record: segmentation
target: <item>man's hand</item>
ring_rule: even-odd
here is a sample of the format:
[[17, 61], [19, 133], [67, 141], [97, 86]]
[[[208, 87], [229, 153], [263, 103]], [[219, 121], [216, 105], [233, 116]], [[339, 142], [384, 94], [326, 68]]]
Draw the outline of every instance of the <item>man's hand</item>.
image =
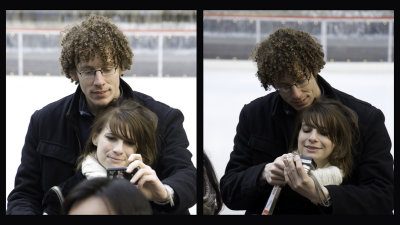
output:
[[284, 185], [287, 183], [285, 179], [284, 172], [285, 164], [284, 166], [283, 158], [288, 154], [285, 154], [275, 159], [274, 162], [266, 164], [262, 173], [260, 177], [260, 181], [264, 183], [267, 182], [271, 185]]

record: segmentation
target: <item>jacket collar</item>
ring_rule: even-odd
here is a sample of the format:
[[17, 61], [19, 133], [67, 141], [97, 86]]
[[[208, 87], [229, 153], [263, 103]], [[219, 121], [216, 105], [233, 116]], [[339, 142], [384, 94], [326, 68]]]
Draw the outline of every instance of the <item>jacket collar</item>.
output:
[[336, 91], [328, 82], [319, 75], [317, 77], [317, 82], [321, 90], [321, 95], [325, 97], [338, 100], [339, 99], [335, 91]]
[[[84, 97], [84, 96], [80, 87], [80, 85], [78, 85], [76, 90], [74, 94], [72, 95], [72, 99], [67, 111], [66, 115], [67, 119], [71, 120], [74, 124], [77, 124], [77, 118], [79, 115], [79, 104], [81, 96]], [[123, 98], [130, 98], [136, 100], [137, 100], [134, 95], [132, 89], [125, 81], [120, 78], [120, 83], [121, 95], [123, 92]]]
[[72, 99], [68, 107], [67, 113], [66, 114], [66, 118], [71, 121], [75, 125], [77, 125], [77, 120], [79, 105], [79, 100], [82, 93], [80, 86], [78, 85], [76, 90], [74, 94], [72, 95]]
[[130, 98], [131, 99], [137, 100], [134, 95], [133, 92], [132, 88], [130, 87], [128, 83], [127, 83], [123, 80], [120, 77], [120, 87], [122, 90], [124, 94], [124, 99]]

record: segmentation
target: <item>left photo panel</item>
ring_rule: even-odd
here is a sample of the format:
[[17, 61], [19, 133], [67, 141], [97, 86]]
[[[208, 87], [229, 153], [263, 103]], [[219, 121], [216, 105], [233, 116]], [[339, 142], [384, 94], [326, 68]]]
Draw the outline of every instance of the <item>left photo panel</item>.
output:
[[66, 215], [73, 214], [124, 214], [147, 215], [168, 214], [179, 215], [197, 215], [197, 101], [196, 97], [197, 61], [197, 10], [6, 10], [6, 214]]

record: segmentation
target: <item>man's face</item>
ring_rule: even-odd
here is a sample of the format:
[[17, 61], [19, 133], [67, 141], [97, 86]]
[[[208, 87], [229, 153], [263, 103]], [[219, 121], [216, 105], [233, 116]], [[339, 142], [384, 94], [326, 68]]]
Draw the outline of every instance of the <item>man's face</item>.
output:
[[[88, 106], [89, 110], [95, 115], [100, 109], [106, 106], [114, 99], [118, 98], [120, 96], [119, 83], [120, 85], [119, 79], [122, 72], [119, 68], [113, 69], [118, 66], [109, 61], [105, 62], [96, 54], [94, 58], [86, 62], [79, 62], [77, 65], [77, 77], [79, 81], [81, 89], [85, 96]], [[94, 70], [99, 70], [106, 71], [106, 68], [113, 68], [111, 75], [104, 76], [101, 71], [94, 72]], [[83, 71], [93, 71], [93, 75], [84, 77], [78, 74]]]
[[[298, 87], [295, 85], [291, 86], [288, 92], [279, 91], [280, 95], [284, 101], [291, 105], [294, 109], [298, 111], [307, 107], [311, 105], [315, 98], [320, 97], [321, 93], [320, 89], [313, 75], [311, 75], [309, 82], [303, 87]], [[290, 76], [286, 76], [281, 79], [277, 85], [281, 87], [284, 86], [288, 86], [293, 84], [296, 82], [302, 82], [300, 81], [294, 81]]]

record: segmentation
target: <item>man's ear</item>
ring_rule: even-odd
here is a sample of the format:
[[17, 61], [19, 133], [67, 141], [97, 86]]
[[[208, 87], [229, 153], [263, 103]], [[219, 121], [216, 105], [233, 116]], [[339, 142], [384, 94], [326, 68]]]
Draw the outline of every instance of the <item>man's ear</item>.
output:
[[73, 80], [73, 81], [78, 82], [79, 82], [78, 75], [77, 76], [77, 71], [75, 70], [71, 70], [69, 74], [70, 76]]
[[123, 76], [125, 71], [124, 71], [120, 69], [119, 70], [119, 75], [120, 77]]

